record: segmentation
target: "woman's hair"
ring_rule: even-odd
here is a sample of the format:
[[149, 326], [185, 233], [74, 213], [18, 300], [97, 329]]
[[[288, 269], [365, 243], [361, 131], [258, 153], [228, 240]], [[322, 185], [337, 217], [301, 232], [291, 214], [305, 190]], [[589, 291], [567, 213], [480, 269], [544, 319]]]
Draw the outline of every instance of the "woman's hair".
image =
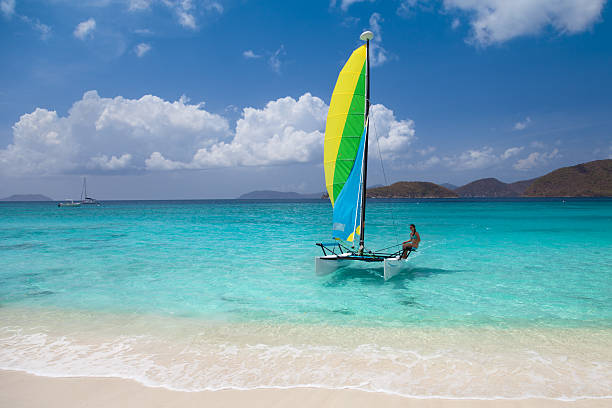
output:
[[410, 226], [415, 228], [416, 229], [415, 225], [414, 224], [410, 224]]

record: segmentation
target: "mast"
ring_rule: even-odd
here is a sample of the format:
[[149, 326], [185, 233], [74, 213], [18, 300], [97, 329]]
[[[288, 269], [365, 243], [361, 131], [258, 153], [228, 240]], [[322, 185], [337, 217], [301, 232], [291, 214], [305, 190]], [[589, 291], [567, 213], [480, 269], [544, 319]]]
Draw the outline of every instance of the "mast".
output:
[[364, 249], [365, 221], [366, 197], [367, 193], [366, 189], [367, 183], [367, 173], [368, 151], [369, 121], [368, 121], [370, 102], [370, 75], [369, 52], [369, 42], [373, 37], [373, 33], [370, 31], [366, 31], [361, 34], [360, 38], [362, 41], [366, 41], [366, 82], [365, 115], [364, 119], [366, 127], [363, 166], [361, 211], [360, 230], [360, 240], [358, 254], [362, 256]]

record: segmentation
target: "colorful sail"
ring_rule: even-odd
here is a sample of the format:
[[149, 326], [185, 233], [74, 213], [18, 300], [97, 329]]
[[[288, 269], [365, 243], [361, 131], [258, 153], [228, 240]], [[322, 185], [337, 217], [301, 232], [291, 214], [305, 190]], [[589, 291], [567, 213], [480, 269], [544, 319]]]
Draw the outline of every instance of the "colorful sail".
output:
[[324, 145], [324, 165], [326, 185], [332, 206], [334, 205], [346, 182], [353, 167], [364, 129], [365, 97], [366, 46], [364, 45], [355, 50], [341, 71], [334, 89], [327, 118]]
[[340, 239], [352, 241], [359, 232], [359, 223], [361, 184], [361, 172], [363, 157], [364, 123], [365, 111], [366, 71], [366, 45], [356, 48], [341, 71], [334, 89], [327, 118], [324, 145], [324, 165], [326, 185], [330, 200], [334, 209], [334, 219], [333, 236]]
[[360, 222], [361, 208], [363, 165], [365, 139], [365, 128], [359, 144], [353, 167], [343, 187], [334, 204], [332, 234], [333, 239], [334, 238], [353, 242], [360, 234], [361, 228]]

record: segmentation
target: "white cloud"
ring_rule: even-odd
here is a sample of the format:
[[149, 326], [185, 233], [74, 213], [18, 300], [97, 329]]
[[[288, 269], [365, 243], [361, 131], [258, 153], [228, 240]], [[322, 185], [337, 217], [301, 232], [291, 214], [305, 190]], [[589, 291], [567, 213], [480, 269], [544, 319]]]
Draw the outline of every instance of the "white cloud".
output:
[[89, 91], [73, 105], [66, 117], [59, 117], [56, 112], [38, 108], [34, 112], [23, 115], [13, 127], [13, 142], [4, 149], [0, 149], [0, 173], [9, 175], [22, 174], [56, 174], [77, 172], [81, 170], [95, 168], [101, 171], [125, 169], [143, 169], [146, 165], [145, 161], [155, 151], [175, 160], [190, 160], [197, 149], [214, 144], [230, 135], [229, 124], [225, 118], [205, 111], [201, 104], [190, 105], [181, 101], [169, 102], [148, 94], [139, 99], [113, 98], [101, 98], [96, 91]]
[[15, 12], [15, 0], [1, 0], [0, 3], [0, 10], [5, 17], [10, 19]]
[[114, 156], [114, 155], [109, 158], [107, 155], [101, 155], [92, 157], [87, 165], [87, 167], [91, 169], [110, 170], [118, 170], [126, 168], [129, 164], [132, 158], [131, 154], [124, 154], [119, 157]]
[[135, 11], [146, 10], [150, 8], [152, 1], [153, 0], [129, 0], [129, 10], [131, 11]]
[[42, 40], [47, 40], [50, 36], [52, 31], [51, 27], [47, 25], [42, 23], [36, 18], [31, 18], [21, 14], [20, 19], [31, 26], [35, 30], [39, 32]]
[[383, 20], [379, 13], [373, 13], [369, 20], [370, 27], [374, 35], [373, 39], [370, 43], [370, 61], [373, 66], [379, 66], [385, 63], [388, 59], [386, 50], [382, 46], [382, 32], [380, 24]]
[[93, 31], [96, 27], [96, 23], [93, 18], [89, 18], [89, 19], [78, 24], [73, 33], [75, 37], [84, 40], [91, 35]]
[[[170, 102], [148, 94], [139, 99], [103, 98], [94, 91], [89, 91], [71, 107], [67, 116], [61, 117], [55, 112], [39, 108], [31, 113], [23, 115], [13, 127], [13, 142], [4, 149], [0, 149], [0, 174], [10, 175], [27, 174], [38, 175], [72, 173], [93, 170], [100, 172], [120, 172], [139, 170], [157, 170], [198, 169], [214, 167], [282, 165], [288, 163], [320, 162], [322, 158], [323, 133], [328, 107], [321, 99], [307, 93], [296, 99], [287, 97], [268, 102], [263, 108], [244, 108], [234, 132], [230, 131], [228, 120], [203, 109], [203, 104], [189, 104], [189, 99], [183, 96], [177, 101]], [[410, 120], [397, 120], [391, 110], [382, 105], [372, 105], [371, 110], [370, 147], [375, 150], [379, 144], [383, 156], [393, 159], [395, 153], [403, 151], [415, 139], [414, 122]]]
[[516, 162], [513, 167], [518, 170], [526, 171], [538, 166], [545, 165], [551, 160], [555, 158], [561, 157], [557, 148], [552, 151], [547, 153], [545, 152], [534, 152], [528, 155], [525, 159], [521, 159]]
[[280, 73], [281, 66], [282, 64], [281, 57], [285, 55], [286, 55], [286, 53], [284, 49], [284, 45], [281, 44], [281, 45], [270, 57], [268, 61], [269, 65], [275, 73]]
[[[344, 11], [347, 11], [349, 7], [353, 4], [368, 1], [372, 2], [375, 0], [341, 0], [340, 4], [340, 8]], [[332, 0], [330, 3], [331, 7], [334, 7], [336, 4], [336, 0]]]
[[519, 1], [509, 0], [443, 0], [446, 12], [457, 10], [468, 14], [472, 31], [470, 42], [482, 46], [486, 46], [503, 42], [521, 36], [538, 34], [546, 28], [551, 27], [560, 34], [572, 34], [585, 31], [600, 19], [601, 13], [606, 0], [523, 0]]
[[243, 52], [243, 57], [249, 59], [254, 59], [261, 58], [261, 55], [256, 54], [251, 50], [247, 50]]
[[530, 145], [532, 148], [543, 149], [545, 148], [545, 144], [539, 141], [534, 141], [530, 143]]
[[522, 151], [524, 147], [512, 147], [507, 149], [499, 155], [494, 152], [493, 148], [489, 147], [484, 147], [480, 149], [470, 149], [456, 156], [448, 156], [443, 159], [445, 164], [449, 167], [459, 170], [467, 170], [480, 169], [492, 166], [514, 156]]
[[429, 147], [422, 149], [418, 149], [417, 151], [421, 156], [425, 156], [432, 153], [436, 150], [436, 148], [432, 146], [429, 146]]
[[439, 157], [434, 155], [435, 156], [432, 156], [426, 160], [419, 162], [415, 164], [411, 164], [406, 167], [417, 170], [423, 170], [428, 169], [442, 162], [443, 161]]
[[164, 158], [160, 152], [154, 151], [145, 161], [145, 167], [149, 170], [159, 170], [164, 171], [182, 169], [190, 168], [191, 166], [185, 163], [171, 160]]
[[511, 157], [516, 155], [521, 152], [524, 148], [524, 147], [520, 146], [522, 147], [515, 147], [509, 148], [500, 156], [502, 160], [505, 160]]
[[523, 130], [528, 127], [531, 122], [531, 121], [530, 117], [526, 117], [526, 119], [522, 121], [517, 122], [514, 126], [514, 130]]
[[142, 57], [152, 49], [151, 45], [146, 43], [139, 43], [134, 49], [134, 51], [138, 57]]
[[177, 10], [177, 14], [179, 18], [179, 22], [183, 27], [195, 30], [197, 29], [197, 25], [195, 19], [195, 17], [191, 14], [183, 10]]
[[380, 104], [370, 106], [370, 134], [369, 145], [370, 149], [376, 149], [380, 148], [381, 155], [385, 158], [393, 160], [395, 158], [416, 139], [415, 134], [414, 121], [410, 120], [397, 120], [393, 111]]
[[468, 150], [455, 157], [444, 157], [447, 166], [462, 170], [469, 169], [478, 169], [490, 166], [498, 161], [498, 156], [493, 153], [493, 149], [490, 147], [484, 147], [481, 149]]
[[198, 167], [256, 166], [296, 162], [308, 162], [322, 155], [323, 129], [328, 107], [321, 99], [306, 93], [297, 100], [290, 97], [281, 98], [275, 101], [268, 102], [264, 109], [248, 108], [243, 109], [242, 118], [238, 120], [234, 138], [228, 142], [220, 142], [210, 147], [199, 149], [194, 156], [194, 165]]
[[460, 25], [461, 24], [459, 19], [457, 18], [453, 19], [453, 20], [451, 24], [451, 28], [454, 30], [457, 29]]

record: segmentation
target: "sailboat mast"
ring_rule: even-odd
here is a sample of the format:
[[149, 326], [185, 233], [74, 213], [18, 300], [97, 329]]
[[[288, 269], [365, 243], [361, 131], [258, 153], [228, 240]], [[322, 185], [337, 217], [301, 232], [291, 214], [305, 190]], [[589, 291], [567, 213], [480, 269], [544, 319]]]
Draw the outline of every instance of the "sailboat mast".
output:
[[366, 128], [365, 137], [362, 185], [361, 211], [360, 228], [360, 240], [358, 253], [362, 256], [364, 249], [365, 223], [366, 198], [367, 192], [366, 188], [367, 184], [368, 143], [369, 133], [369, 121], [368, 121], [370, 102], [370, 80], [369, 45], [370, 41], [373, 37], [373, 33], [370, 31], [366, 31], [360, 35], [360, 39], [366, 41], [366, 87], [365, 110], [365, 115], [364, 119]]

